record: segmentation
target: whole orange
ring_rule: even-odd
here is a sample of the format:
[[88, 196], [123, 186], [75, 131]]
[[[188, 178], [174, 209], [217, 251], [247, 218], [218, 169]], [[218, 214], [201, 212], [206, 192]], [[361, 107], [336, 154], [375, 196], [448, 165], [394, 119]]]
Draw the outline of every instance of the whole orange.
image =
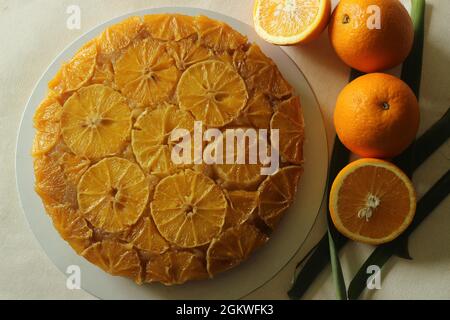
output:
[[354, 153], [364, 157], [381, 158], [390, 158], [398, 155], [404, 151], [414, 140], [419, 127], [420, 113], [417, 99], [408, 85], [401, 80], [391, 75], [379, 73], [374, 73], [359, 77], [347, 85], [338, 96], [334, 116], [334, 122], [337, 134], [344, 145]]
[[403, 62], [410, 52], [413, 44], [414, 32], [412, 21], [407, 11], [399, 0], [341, 0], [333, 12], [329, 27], [329, 35], [331, 43], [338, 56], [348, 65], [353, 68], [367, 73], [380, 71], [397, 66]]

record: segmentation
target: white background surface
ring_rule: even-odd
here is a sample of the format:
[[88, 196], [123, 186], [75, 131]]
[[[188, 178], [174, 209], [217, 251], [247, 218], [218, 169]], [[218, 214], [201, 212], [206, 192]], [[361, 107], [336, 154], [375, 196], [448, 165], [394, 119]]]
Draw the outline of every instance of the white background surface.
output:
[[[65, 276], [51, 262], [39, 246], [28, 226], [19, 204], [15, 186], [14, 165], [14, 155], [16, 136], [22, 111], [36, 82], [56, 55], [75, 39], [101, 22], [138, 9], [166, 6], [189, 6], [215, 10], [251, 24], [252, 0], [199, 0], [195, 1], [107, 0], [0, 0], [0, 42], [1, 46], [0, 55], [0, 298], [7, 299], [35, 298], [76, 299], [93, 299], [90, 295], [82, 290], [68, 291], [65, 285]], [[410, 248], [414, 261], [405, 261], [394, 257], [382, 271], [382, 289], [366, 293], [364, 298], [385, 299], [450, 299], [450, 201], [448, 197], [439, 207], [417, 230], [411, 237]], [[421, 99], [422, 120], [420, 132], [422, 132], [441, 116], [450, 105], [450, 42], [446, 40], [450, 26], [450, 1], [427, 0], [426, 33]], [[286, 52], [293, 58], [306, 75], [317, 95], [324, 114], [330, 142], [334, 135], [331, 119], [336, 97], [347, 81], [349, 70], [336, 57], [329, 45], [326, 32], [320, 39], [306, 46], [286, 48]], [[302, 252], [276, 277], [249, 297], [255, 299], [286, 299], [296, 262], [321, 238], [325, 231], [325, 216], [322, 215]], [[414, 180], [419, 195], [423, 194], [450, 166], [450, 142], [444, 146], [427, 161], [416, 173]], [[351, 278], [370, 251], [371, 247], [350, 243], [342, 252], [341, 259], [347, 281]], [[334, 299], [330, 270], [326, 269], [307, 293], [304, 298], [317, 299]], [[71, 31], [66, 28], [66, 8], [73, 4], [79, 5], [82, 12], [82, 30]]]

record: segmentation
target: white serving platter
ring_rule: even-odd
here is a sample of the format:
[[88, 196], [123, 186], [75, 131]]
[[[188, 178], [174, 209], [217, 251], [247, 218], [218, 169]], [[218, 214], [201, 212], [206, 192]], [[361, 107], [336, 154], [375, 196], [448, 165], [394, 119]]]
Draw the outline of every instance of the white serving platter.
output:
[[[177, 8], [173, 7], [143, 10], [127, 14], [103, 23], [82, 36], [66, 48], [52, 63], [37, 84], [29, 100], [24, 112], [19, 132], [16, 153], [16, 172], [17, 184], [23, 210], [31, 228], [47, 255], [64, 274], [69, 266], [76, 265], [81, 268], [81, 288], [101, 299], [236, 299], [244, 297], [270, 280], [289, 262], [305, 241], [317, 217], [324, 195], [328, 165], [328, 151], [325, 128], [319, 105], [312, 89], [302, 72], [281, 48], [267, 43], [259, 38], [251, 26], [227, 16], [207, 10], [191, 8]], [[291, 206], [267, 245], [262, 248], [241, 265], [211, 280], [188, 283], [180, 286], [167, 287], [157, 284], [150, 284], [139, 286], [124, 278], [110, 276], [75, 253], [60, 237], [46, 214], [41, 201], [34, 190], [34, 178], [31, 151], [34, 134], [32, 119], [36, 108], [47, 93], [47, 84], [54, 76], [63, 62], [68, 61], [84, 43], [100, 34], [107, 26], [112, 25], [131, 15], [144, 15], [153, 13], [178, 13], [190, 15], [205, 15], [225, 22], [260, 46], [265, 54], [274, 60], [283, 75], [301, 97], [306, 127], [306, 139], [304, 147], [305, 162], [304, 167], [305, 171], [301, 181], [295, 203]]]

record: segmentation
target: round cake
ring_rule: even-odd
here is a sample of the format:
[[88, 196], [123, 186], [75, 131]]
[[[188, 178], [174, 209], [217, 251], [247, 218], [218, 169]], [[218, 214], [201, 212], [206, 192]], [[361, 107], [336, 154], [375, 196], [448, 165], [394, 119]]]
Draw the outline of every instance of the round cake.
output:
[[[256, 45], [224, 23], [202, 16], [195, 17], [172, 14], [159, 14], [140, 17], [131, 17], [108, 28], [96, 38], [85, 44], [70, 61], [64, 64], [49, 85], [48, 95], [37, 108], [34, 118], [36, 133], [33, 147], [35, 187], [56, 229], [77, 253], [110, 274], [131, 278], [138, 284], [156, 282], [171, 285], [208, 278], [237, 266], [267, 241], [287, 208], [292, 204], [302, 172], [304, 125], [300, 101], [273, 62]], [[205, 150], [223, 150], [228, 132], [267, 133], [271, 159], [276, 155], [278, 166], [269, 174], [263, 174], [269, 163], [261, 159], [245, 162], [235, 161], [241, 152], [250, 159], [252, 144], [226, 149], [226, 161], [203, 162]], [[224, 134], [216, 139], [187, 140], [189, 148], [183, 153], [183, 159], [190, 158], [191, 162], [174, 161], [173, 154], [187, 135], [195, 135], [198, 131]], [[183, 131], [184, 136], [173, 137]]]

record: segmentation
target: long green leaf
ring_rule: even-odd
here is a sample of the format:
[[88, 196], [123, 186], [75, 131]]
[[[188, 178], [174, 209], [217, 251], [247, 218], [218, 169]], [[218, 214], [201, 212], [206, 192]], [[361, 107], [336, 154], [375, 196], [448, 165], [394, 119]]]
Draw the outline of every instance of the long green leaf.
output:
[[424, 24], [426, 4], [424, 0], [412, 0], [412, 6], [411, 15], [414, 27], [414, 41], [412, 50], [407, 59], [404, 61], [402, 70], [401, 77], [411, 88], [418, 98], [420, 95], [420, 88], [422, 73], [423, 50], [424, 42]]
[[[417, 205], [416, 215], [414, 221], [405, 232], [404, 236], [410, 236], [411, 234], [420, 224], [450, 193], [450, 169], [420, 200]], [[349, 286], [348, 293], [349, 300], [357, 299], [365, 289], [368, 276], [366, 272], [368, 267], [374, 265], [382, 268], [385, 264], [395, 253], [398, 250], [396, 241], [377, 247], [356, 274]]]
[[[414, 156], [414, 160], [412, 163], [411, 169], [413, 172], [436, 150], [444, 143], [450, 138], [450, 107], [441, 118], [439, 121], [438, 121], [428, 130], [419, 138], [415, 141]], [[394, 159], [393, 163], [402, 168], [406, 162], [410, 161], [407, 154], [403, 152], [403, 154]]]
[[335, 243], [333, 236], [330, 230], [328, 230], [329, 249], [330, 255], [331, 266], [333, 275], [333, 282], [335, 287], [337, 299], [342, 300], [347, 300], [347, 291], [343, 274], [340, 262], [338, 255], [338, 251], [336, 250]]
[[[338, 251], [336, 242], [342, 242], [341, 238], [344, 238], [336, 229], [329, 215], [328, 197], [331, 190], [331, 186], [334, 180], [342, 168], [346, 166], [349, 162], [350, 152], [341, 142], [338, 137], [336, 137], [332, 155], [328, 180], [326, 197], [327, 207], [328, 238], [329, 254], [331, 265], [333, 280], [336, 292], [336, 298], [340, 300], [347, 300], [346, 286], [338, 254]], [[351, 78], [352, 78], [357, 75], [352, 73]]]

